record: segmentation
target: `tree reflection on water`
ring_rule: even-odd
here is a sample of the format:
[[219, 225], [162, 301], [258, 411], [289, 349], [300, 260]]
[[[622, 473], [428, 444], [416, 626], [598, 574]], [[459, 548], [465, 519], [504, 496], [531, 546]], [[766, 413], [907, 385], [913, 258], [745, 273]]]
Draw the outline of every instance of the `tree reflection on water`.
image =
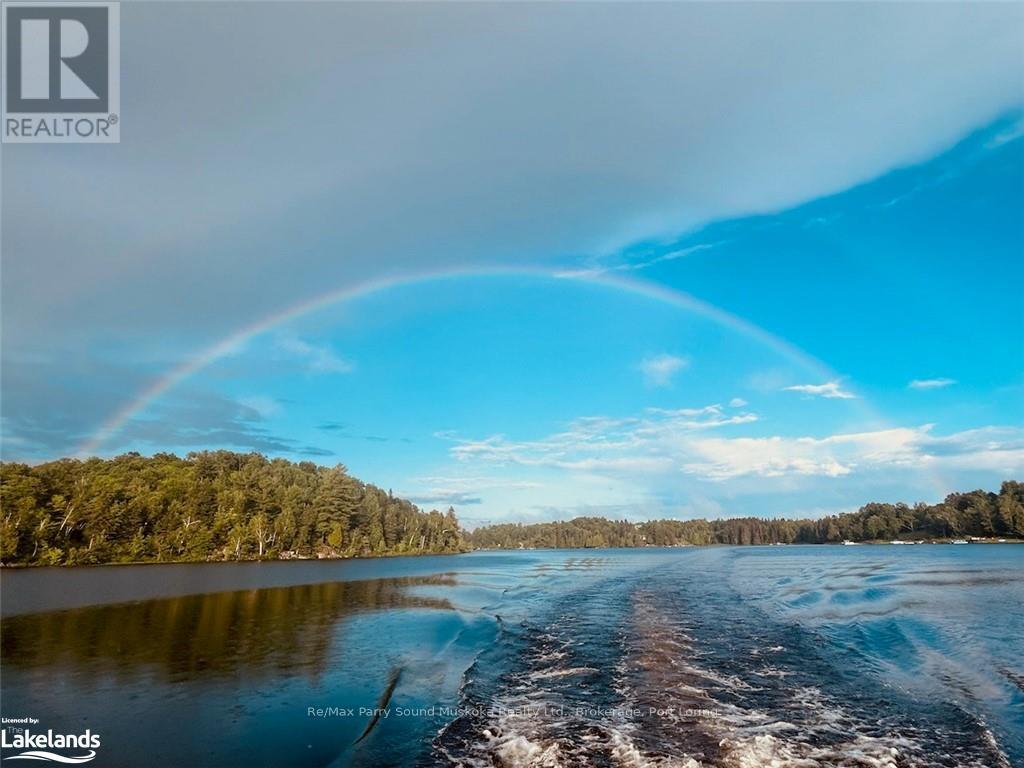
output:
[[337, 624], [360, 612], [402, 609], [453, 610], [449, 600], [412, 593], [412, 587], [452, 587], [458, 585], [452, 574], [339, 582], [288, 587], [225, 592], [11, 617], [0, 622], [3, 664], [30, 668], [73, 664], [81, 675], [136, 674], [145, 665], [168, 681], [181, 681], [201, 676], [270, 675], [284, 670], [319, 678], [338, 640]]

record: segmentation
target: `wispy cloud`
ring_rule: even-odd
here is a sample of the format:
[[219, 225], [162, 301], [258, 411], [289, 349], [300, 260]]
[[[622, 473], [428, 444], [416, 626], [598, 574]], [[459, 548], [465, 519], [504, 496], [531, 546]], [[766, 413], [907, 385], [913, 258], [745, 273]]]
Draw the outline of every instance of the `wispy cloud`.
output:
[[456, 506], [477, 505], [483, 502], [482, 498], [471, 493], [441, 489], [436, 489], [421, 495], [409, 493], [408, 498], [415, 503], [421, 506]]
[[365, 440], [369, 442], [414, 442], [410, 437], [387, 437], [377, 434], [367, 434], [363, 432], [352, 432], [352, 424], [348, 424], [338, 421], [328, 421], [321, 424], [317, 424], [316, 429], [329, 433], [333, 438], [345, 440]]
[[831, 399], [855, 399], [857, 396], [852, 392], [842, 389], [840, 380], [833, 380], [820, 384], [802, 384], [783, 387], [783, 391], [792, 391], [802, 393], [808, 395]]
[[500, 465], [513, 465], [548, 468], [588, 473], [643, 474], [672, 472], [678, 465], [677, 457], [689, 434], [756, 421], [758, 416], [752, 413], [725, 414], [718, 404], [699, 408], [647, 409], [642, 416], [621, 418], [602, 416], [581, 417], [571, 422], [566, 430], [538, 440], [528, 441], [511, 441], [503, 435], [494, 435], [481, 439], [462, 439], [448, 432], [437, 436], [456, 442], [449, 453], [460, 462], [484, 462]]
[[694, 441], [689, 448], [701, 459], [683, 464], [683, 471], [714, 480], [727, 480], [746, 475], [765, 477], [780, 477], [790, 475], [808, 475], [834, 477], [847, 475], [866, 463], [886, 462], [891, 465], [903, 463], [915, 457], [914, 444], [921, 432], [913, 429], [894, 429], [868, 433], [835, 435], [823, 438], [804, 437], [712, 438]]
[[856, 473], [885, 471], [896, 467], [905, 470], [979, 470], [1011, 477], [1024, 469], [1024, 429], [1005, 427], [989, 427], [936, 437], [932, 424], [820, 436], [743, 436], [709, 435], [709, 431], [756, 421], [756, 413], [726, 414], [718, 404], [701, 408], [672, 410], [648, 409], [642, 417], [618, 418], [598, 416], [576, 419], [563, 431], [535, 440], [513, 441], [500, 434], [477, 440], [446, 436], [455, 442], [449, 453], [463, 465], [516, 466], [569, 472], [573, 477], [622, 478], [638, 484], [690, 477], [713, 482], [742, 478], [842, 477]]
[[640, 270], [664, 262], [677, 260], [705, 250], [711, 249], [722, 243], [699, 243], [683, 247], [679, 247], [663, 252], [647, 256], [638, 261], [631, 262], [620, 266], [619, 269], [634, 270]]
[[639, 364], [647, 385], [653, 387], [665, 387], [671, 385], [676, 374], [688, 366], [689, 362], [686, 358], [668, 354], [662, 354], [646, 358]]
[[569, 278], [599, 276], [611, 273], [642, 270], [655, 265], [684, 258], [696, 253], [715, 248], [725, 242], [703, 242], [685, 246], [643, 243], [625, 248], [609, 256], [601, 254], [588, 259], [581, 266], [563, 270], [557, 273], [558, 277]]
[[740, 408], [744, 407], [748, 405], [747, 401], [738, 397], [734, 397], [729, 402], [729, 406], [733, 408]]
[[488, 491], [499, 490], [503, 493], [517, 490], [543, 488], [543, 484], [539, 482], [490, 476], [430, 476], [413, 479], [415, 491], [403, 491], [403, 495], [420, 505], [475, 505], [483, 503], [483, 495]]
[[316, 345], [298, 338], [290, 337], [283, 337], [278, 340], [278, 347], [283, 351], [305, 360], [308, 370], [315, 373], [349, 373], [355, 368], [354, 363], [338, 355], [328, 345]]
[[[355, 433], [351, 432], [351, 426], [345, 423], [333, 421], [329, 421], [317, 425], [316, 429], [330, 433], [334, 438], [361, 440], [372, 442], [388, 442], [393, 439], [385, 436], [370, 434]], [[412, 442], [407, 438], [396, 438], [401, 442]]]
[[628, 248], [617, 256], [625, 261], [598, 270], [599, 272], [632, 271], [642, 270], [663, 263], [685, 258], [697, 253], [712, 249], [725, 243], [712, 241], [711, 243], [699, 243], [683, 246], [669, 246], [666, 250], [665, 246], [645, 246]]
[[916, 469], [970, 469], [1010, 475], [1020, 472], [1024, 464], [1024, 429], [989, 427], [939, 437], [932, 434], [933, 424], [914, 428], [897, 428], [859, 433], [838, 434], [822, 438], [806, 437], [780, 437], [723, 439], [717, 438], [695, 441], [691, 446], [704, 460], [684, 464], [684, 470], [714, 480], [729, 480], [743, 476], [780, 477], [789, 475], [846, 476], [855, 472], [893, 468]]
[[237, 401], [215, 393], [192, 390], [153, 406], [146, 416], [133, 419], [107, 440], [106, 447], [111, 452], [124, 447], [147, 447], [178, 450], [197, 448], [231, 448], [260, 451], [274, 455], [317, 457], [334, 456], [333, 451], [321, 447], [304, 444], [288, 437], [277, 434], [265, 427], [266, 409], [273, 410], [277, 403], [269, 398], [255, 397]]
[[907, 386], [910, 389], [922, 390], [946, 388], [957, 383], [956, 380], [949, 378], [935, 378], [931, 379], [916, 379], [909, 382]]
[[986, 144], [986, 149], [994, 149], [1019, 138], [1024, 135], [1024, 117], [1019, 116], [1007, 125], [990, 138]]
[[244, 397], [239, 398], [238, 402], [243, 406], [255, 411], [263, 418], [268, 418], [279, 413], [281, 409], [281, 402], [274, 398], [261, 395]]
[[328, 432], [340, 432], [348, 429], [350, 425], [340, 422], [335, 422], [332, 421], [326, 422], [317, 425], [317, 429]]

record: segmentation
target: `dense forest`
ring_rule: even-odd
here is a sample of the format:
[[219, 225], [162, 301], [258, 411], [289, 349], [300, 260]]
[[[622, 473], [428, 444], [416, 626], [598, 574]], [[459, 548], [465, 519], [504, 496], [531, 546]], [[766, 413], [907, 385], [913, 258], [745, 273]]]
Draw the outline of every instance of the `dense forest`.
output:
[[718, 520], [659, 520], [640, 523], [583, 517], [564, 522], [495, 525], [476, 529], [469, 538], [476, 548], [545, 548], [666, 546], [723, 544], [730, 545], [814, 543], [834, 543], [851, 541], [936, 539], [973, 536], [984, 537], [1024, 538], [1024, 482], [1006, 481], [998, 494], [980, 490], [951, 494], [939, 504], [869, 503], [856, 512], [808, 520], [741, 518]]
[[467, 533], [460, 528], [454, 510], [423, 512], [410, 502], [350, 476], [344, 466], [326, 467], [227, 451], [195, 452], [183, 458], [168, 453], [145, 457], [132, 452], [112, 459], [65, 459], [35, 466], [13, 463], [0, 464], [0, 563], [39, 565], [228, 560], [305, 557], [338, 557], [457, 552], [473, 548], [629, 547], [726, 544], [833, 543], [844, 541], [943, 539], [966, 536], [1024, 538], [1024, 482], [1004, 481], [999, 493], [977, 491], [950, 494], [939, 504], [869, 503], [856, 512], [808, 520], [741, 518], [714, 520], [657, 520], [639, 523], [584, 517], [562, 522], [492, 525]]
[[65, 459], [34, 466], [12, 463], [0, 464], [0, 563], [40, 565], [159, 561], [193, 561], [304, 557], [333, 557], [454, 552], [467, 548], [453, 510], [422, 512], [412, 503], [350, 476], [344, 466], [326, 467], [227, 451], [190, 453], [185, 459], [168, 453], [145, 457], [132, 452], [113, 459]]

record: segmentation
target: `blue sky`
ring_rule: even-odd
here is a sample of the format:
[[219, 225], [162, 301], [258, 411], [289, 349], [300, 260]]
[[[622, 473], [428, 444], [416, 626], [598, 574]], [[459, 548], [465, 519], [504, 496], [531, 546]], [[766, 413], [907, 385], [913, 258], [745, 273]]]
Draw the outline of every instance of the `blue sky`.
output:
[[[315, 405], [273, 410], [273, 429], [351, 456], [352, 468], [429, 503], [462, 502], [464, 515], [486, 519], [588, 513], [631, 515], [783, 513], [853, 507], [869, 498], [931, 499], [952, 488], [991, 486], [1021, 472], [1024, 455], [1021, 286], [1024, 147], [1015, 116], [978, 132], [931, 161], [778, 214], [716, 223], [676, 242], [629, 249], [588, 269], [624, 271], [691, 293], [774, 332], [827, 364], [837, 375], [827, 379], [729, 328], [672, 306], [607, 288], [537, 278], [493, 277], [432, 281], [384, 292], [341, 309], [337, 327], [279, 329], [351, 361], [351, 370], [331, 376], [286, 377], [270, 395]], [[827, 441], [838, 435], [864, 435], [858, 442], [799, 449], [799, 440]], [[709, 457], [672, 444], [722, 440]], [[622, 449], [580, 449], [593, 441], [627, 442]], [[278, 341], [270, 337], [250, 350], [259, 359]], [[609, 419], [592, 434], [579, 419]], [[720, 464], [718, 451], [740, 454]], [[768, 441], [759, 447], [741, 445], [744, 439]], [[654, 409], [688, 412], [668, 417]], [[688, 255], [658, 261], [682, 250]], [[638, 436], [645, 429], [666, 434]]]
[[[706, 6], [660, 8], [648, 29], [622, 9], [597, 9], [593, 28], [570, 36], [576, 11], [556, 5], [547, 24], [512, 8], [468, 9], [461, 21], [491, 34], [491, 12], [517, 21], [484, 55], [474, 35], [457, 38], [449, 59], [432, 48], [440, 7], [409, 20], [410, 44], [401, 52], [369, 43], [329, 62], [297, 48], [288, 61], [304, 89], [272, 88], [280, 103], [305, 104], [357, 144], [242, 115], [192, 144], [176, 144], [130, 70], [124, 73], [125, 112], [135, 97], [141, 126], [100, 158], [69, 147], [4, 147], [3, 459], [38, 461], [87, 450], [101, 455], [223, 447], [348, 466], [354, 474], [431, 507], [452, 504], [469, 524], [596, 514], [629, 518], [817, 514], [849, 510], [871, 500], [938, 500], [944, 493], [1024, 477], [1024, 308], [1024, 132], [1014, 30], [1021, 30], [1019, 8], [828, 6], [813, 22], [789, 9], [745, 7], [748, 23], [730, 31], [729, 51], [699, 42], [726, 22]], [[663, 34], [694, 34], [690, 52], [651, 50], [647, 61], [585, 75], [577, 56], [552, 54], [557, 39], [584, 55], [598, 44], [630, 52], [634, 33]], [[737, 57], [765, 24], [788, 36], [793, 61], [771, 64], [747, 90]], [[384, 41], [389, 9], [322, 8]], [[170, 9], [125, 12], [127, 61], [140, 29], [165, 27]], [[308, 7], [294, 20], [312, 51], [335, 55]], [[482, 60], [490, 79], [448, 91], [451, 67]], [[269, 324], [265, 319], [346, 287], [354, 296]], [[870, 48], [845, 36], [853, 22], [896, 30]], [[977, 28], [990, 35], [967, 67], [950, 68], [948, 53], [971, 45]], [[348, 88], [363, 111], [313, 98], [319, 89]], [[384, 99], [348, 76], [358, 63], [377, 72]], [[405, 122], [369, 119], [398, 102], [417, 118], [412, 134]], [[500, 119], [483, 110], [496, 86], [516, 108]], [[517, 71], [523, 46], [533, 47], [549, 69]], [[835, 61], [810, 71], [829, 41], [845, 43]], [[72, 181], [56, 193], [44, 193], [42, 180], [59, 171]], [[199, 55], [218, 61], [217, 41], [198, 40]], [[689, 93], [689, 110], [662, 99], [667, 92]], [[925, 81], [945, 86], [923, 89], [914, 64], [932, 63]], [[927, 40], [912, 31], [923, 12], [931, 26]], [[74, 196], [99, 178], [97, 201]], [[258, 36], [272, 23], [248, 16]], [[64, 215], [41, 216], [44, 199]]]

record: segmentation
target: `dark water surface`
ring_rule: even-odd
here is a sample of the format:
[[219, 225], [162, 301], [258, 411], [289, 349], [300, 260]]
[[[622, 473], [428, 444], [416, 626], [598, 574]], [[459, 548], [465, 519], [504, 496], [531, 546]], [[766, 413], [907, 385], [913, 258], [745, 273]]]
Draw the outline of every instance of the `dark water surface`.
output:
[[923, 545], [896, 546], [537, 551], [349, 562], [299, 562], [4, 571], [1, 578], [2, 716], [39, 718], [42, 731], [101, 734], [95, 766], [689, 766], [950, 766], [1024, 766], [1024, 545]]

